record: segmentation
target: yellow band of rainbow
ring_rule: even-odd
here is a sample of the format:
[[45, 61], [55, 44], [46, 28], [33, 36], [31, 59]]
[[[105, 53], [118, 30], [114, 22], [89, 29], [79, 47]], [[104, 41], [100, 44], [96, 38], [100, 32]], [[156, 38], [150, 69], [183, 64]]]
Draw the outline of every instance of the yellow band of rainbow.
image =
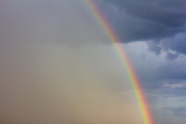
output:
[[97, 21], [110, 40], [113, 45], [114, 45], [115, 49], [117, 52], [119, 56], [123, 66], [132, 85], [134, 89], [135, 94], [141, 111], [144, 124], [153, 124], [153, 118], [152, 118], [148, 103], [147, 102], [142, 86], [140, 85], [140, 81], [139, 81], [131, 64], [131, 63], [128, 58], [125, 51], [124, 50], [121, 44], [120, 40], [109, 23], [104, 15], [100, 9], [96, 4], [94, 0], [85, 0], [88, 7], [92, 13], [93, 15], [97, 20]]

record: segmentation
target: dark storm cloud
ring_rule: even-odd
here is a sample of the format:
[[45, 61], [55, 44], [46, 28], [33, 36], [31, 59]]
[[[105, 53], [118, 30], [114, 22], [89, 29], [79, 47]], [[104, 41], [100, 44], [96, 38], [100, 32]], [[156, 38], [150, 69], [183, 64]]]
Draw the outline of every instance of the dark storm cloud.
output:
[[[123, 43], [134, 41], [139, 41], [144, 40], [154, 42], [154, 43], [149, 45], [149, 49], [153, 51], [158, 54], [163, 50], [167, 49], [167, 57], [169, 59], [175, 59], [179, 53], [186, 54], [186, 44], [184, 41], [185, 37], [186, 13], [186, 0], [105, 0], [104, 3], [99, 2], [99, 4], [112, 24], [121, 39]], [[168, 50], [172, 50], [178, 53], [172, 53], [168, 52]], [[168, 38], [170, 39], [165, 43], [161, 40], [165, 40]], [[184, 36], [175, 36], [181, 33]], [[175, 41], [179, 40], [179, 42]], [[161, 47], [159, 46], [161, 43]]]
[[173, 27], [181, 26], [185, 24], [186, 14], [185, 9], [186, 1], [184, 0], [144, 0], [108, 0], [113, 3], [117, 5], [127, 13], [130, 15], [145, 19], [154, 21], [155, 22], [163, 24], [168, 26]]

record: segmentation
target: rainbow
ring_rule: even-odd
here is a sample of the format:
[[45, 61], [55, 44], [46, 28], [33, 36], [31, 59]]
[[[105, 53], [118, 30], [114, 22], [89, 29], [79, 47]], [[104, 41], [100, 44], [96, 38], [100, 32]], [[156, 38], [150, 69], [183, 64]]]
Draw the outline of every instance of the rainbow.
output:
[[138, 79], [132, 66], [131, 63], [128, 58], [122, 46], [121, 45], [120, 39], [118, 37], [115, 33], [113, 29], [100, 9], [96, 4], [97, 3], [93, 0], [85, 0], [88, 7], [92, 13], [95, 18], [96, 16], [96, 19], [99, 24], [110, 40], [113, 44], [122, 62], [122, 64], [127, 73], [127, 77], [128, 76], [131, 83], [134, 89], [135, 95], [136, 93], [137, 102], [138, 100], [140, 110], [142, 114], [142, 119], [143, 117], [144, 124], [153, 124], [153, 122], [154, 122], [150, 111], [149, 106], [145, 97], [145, 95], [142, 87], [139, 80]]

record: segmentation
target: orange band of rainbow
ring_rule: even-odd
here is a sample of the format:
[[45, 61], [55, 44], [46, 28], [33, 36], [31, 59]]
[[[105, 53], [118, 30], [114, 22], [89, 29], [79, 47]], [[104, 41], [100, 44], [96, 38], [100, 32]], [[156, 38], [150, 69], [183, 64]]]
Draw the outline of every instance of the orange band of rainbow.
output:
[[103, 30], [109, 38], [111, 42], [114, 46], [122, 62], [122, 64], [124, 68], [127, 73], [127, 77], [128, 76], [131, 83], [134, 89], [134, 91], [136, 95], [137, 100], [139, 103], [140, 111], [142, 112], [142, 116], [144, 123], [145, 124], [153, 124], [153, 121], [149, 107], [149, 106], [145, 97], [142, 86], [141, 86], [139, 81], [131, 64], [131, 63], [128, 58], [121, 44], [120, 40], [109, 23], [104, 15], [100, 9], [96, 4], [94, 0], [85, 0], [88, 7], [94, 16], [96, 17], [97, 21], [102, 28]]

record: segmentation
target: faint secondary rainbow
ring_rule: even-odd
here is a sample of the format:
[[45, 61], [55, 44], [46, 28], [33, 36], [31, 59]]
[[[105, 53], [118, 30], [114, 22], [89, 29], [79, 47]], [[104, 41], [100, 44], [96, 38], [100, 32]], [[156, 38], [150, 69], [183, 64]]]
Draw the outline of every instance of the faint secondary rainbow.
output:
[[152, 118], [148, 103], [147, 102], [143, 89], [139, 81], [131, 64], [131, 63], [128, 58], [120, 42], [120, 40], [116, 34], [115, 33], [111, 26], [104, 15], [100, 9], [96, 4], [94, 0], [85, 0], [88, 7], [94, 16], [95, 17], [102, 28], [103, 30], [109, 38], [110, 40], [113, 44], [122, 62], [124, 69], [125, 69], [134, 89], [137, 99], [137, 100], [139, 103], [140, 111], [142, 112], [142, 116], [143, 118], [144, 124], [153, 124], [153, 118]]

